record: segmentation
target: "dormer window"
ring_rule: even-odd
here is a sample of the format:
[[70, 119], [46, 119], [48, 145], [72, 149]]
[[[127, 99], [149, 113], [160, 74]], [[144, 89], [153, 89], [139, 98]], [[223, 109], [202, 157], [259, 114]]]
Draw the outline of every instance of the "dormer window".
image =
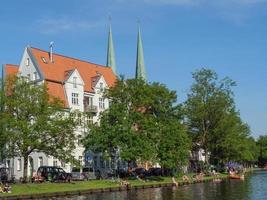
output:
[[77, 88], [77, 77], [73, 77], [73, 88]]
[[26, 66], [29, 66], [30, 62], [29, 58], [27, 58], [26, 61]]

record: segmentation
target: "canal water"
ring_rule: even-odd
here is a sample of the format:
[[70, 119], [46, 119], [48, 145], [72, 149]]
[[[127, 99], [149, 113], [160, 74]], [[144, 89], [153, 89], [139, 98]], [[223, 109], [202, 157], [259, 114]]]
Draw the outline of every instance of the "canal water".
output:
[[169, 187], [137, 190], [107, 193], [92, 194], [84, 196], [78, 196], [59, 198], [52, 198], [58, 200], [267, 200], [267, 170], [263, 171], [256, 171], [246, 176], [245, 181], [235, 180], [225, 180], [220, 183], [207, 182], [190, 185], [182, 186], [177, 188], [175, 187]]

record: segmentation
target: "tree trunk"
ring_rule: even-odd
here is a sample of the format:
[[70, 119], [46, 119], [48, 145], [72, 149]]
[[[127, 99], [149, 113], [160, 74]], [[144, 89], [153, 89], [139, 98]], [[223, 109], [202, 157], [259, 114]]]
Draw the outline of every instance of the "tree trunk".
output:
[[23, 177], [23, 182], [26, 183], [28, 179], [28, 154], [27, 156], [23, 156], [24, 160]]

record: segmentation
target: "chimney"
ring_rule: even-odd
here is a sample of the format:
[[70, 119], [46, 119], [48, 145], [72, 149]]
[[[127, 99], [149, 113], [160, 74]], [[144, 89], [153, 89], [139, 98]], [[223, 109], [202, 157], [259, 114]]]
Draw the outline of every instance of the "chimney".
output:
[[49, 55], [51, 64], [52, 63], [54, 62], [53, 57], [53, 46], [54, 42], [52, 41], [51, 41], [49, 46], [50, 50]]

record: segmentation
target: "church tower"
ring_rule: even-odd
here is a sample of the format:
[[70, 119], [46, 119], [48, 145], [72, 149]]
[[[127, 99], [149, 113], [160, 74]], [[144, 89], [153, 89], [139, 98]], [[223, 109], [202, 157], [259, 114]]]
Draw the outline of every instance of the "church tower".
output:
[[106, 65], [107, 67], [111, 67], [114, 74], [116, 75], [116, 66], [115, 53], [113, 44], [112, 31], [111, 25], [109, 25], [108, 41], [107, 56], [107, 61]]
[[137, 50], [136, 67], [136, 73], [135, 77], [138, 78], [140, 78], [144, 80], [145, 81], [147, 80], [146, 75], [145, 69], [144, 58], [143, 48], [141, 34], [140, 26], [138, 26], [138, 30], [137, 45]]

